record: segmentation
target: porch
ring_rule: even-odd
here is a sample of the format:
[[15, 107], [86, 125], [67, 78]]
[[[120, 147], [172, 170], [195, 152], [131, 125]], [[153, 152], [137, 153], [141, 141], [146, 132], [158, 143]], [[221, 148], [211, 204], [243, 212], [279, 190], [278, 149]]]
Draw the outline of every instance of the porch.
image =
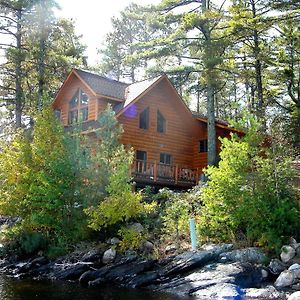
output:
[[190, 188], [197, 184], [201, 173], [199, 169], [192, 169], [185, 167], [177, 165], [179, 164], [173, 165], [165, 164], [154, 161], [140, 160], [135, 159], [131, 171], [131, 175], [137, 184], [146, 185], [153, 185], [170, 187], [185, 188]]

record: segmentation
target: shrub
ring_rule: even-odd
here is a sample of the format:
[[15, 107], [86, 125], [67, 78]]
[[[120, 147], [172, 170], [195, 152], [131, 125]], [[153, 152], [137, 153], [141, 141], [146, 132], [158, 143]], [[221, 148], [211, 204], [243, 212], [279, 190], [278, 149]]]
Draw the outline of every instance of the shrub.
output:
[[271, 251], [278, 250], [284, 239], [289, 236], [296, 236], [300, 227], [299, 220], [299, 207], [296, 201], [296, 196], [293, 190], [291, 181], [293, 177], [291, 173], [290, 160], [285, 154], [285, 148], [272, 143], [268, 149], [262, 149], [262, 144], [257, 142], [257, 133], [254, 140], [251, 135], [241, 140], [234, 136], [229, 139], [222, 139], [222, 150], [220, 154], [221, 159], [218, 167], [208, 167], [206, 173], [209, 179], [201, 197], [204, 205], [202, 209], [200, 227], [202, 238], [207, 237], [220, 241], [236, 240], [242, 237], [250, 244], [260, 245]]

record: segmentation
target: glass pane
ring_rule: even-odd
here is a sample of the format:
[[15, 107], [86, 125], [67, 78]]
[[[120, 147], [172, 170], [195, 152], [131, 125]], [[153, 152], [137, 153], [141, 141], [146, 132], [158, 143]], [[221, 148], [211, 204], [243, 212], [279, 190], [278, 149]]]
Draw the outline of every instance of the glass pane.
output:
[[80, 93], [80, 101], [81, 105], [87, 105], [88, 103], [89, 99], [87, 95], [87, 94], [82, 91]]
[[207, 152], [207, 140], [200, 140], [199, 143], [199, 151], [200, 153]]
[[73, 97], [69, 103], [71, 109], [77, 107], [78, 103], [78, 91]]
[[157, 131], [162, 133], [165, 132], [165, 122], [166, 122], [164, 117], [163, 116], [160, 112], [161, 111], [157, 111]]
[[80, 121], [84, 121], [88, 120], [88, 108], [86, 107], [80, 110]]
[[147, 159], [147, 152], [138, 150], [136, 152], [136, 159], [138, 160], [142, 160], [146, 161]]
[[146, 129], [150, 128], [149, 127], [149, 108], [147, 108], [140, 114], [139, 127], [139, 128]]
[[69, 118], [68, 122], [69, 124], [73, 124], [77, 123], [78, 119], [78, 111], [76, 110], [72, 111], [70, 111], [69, 114]]

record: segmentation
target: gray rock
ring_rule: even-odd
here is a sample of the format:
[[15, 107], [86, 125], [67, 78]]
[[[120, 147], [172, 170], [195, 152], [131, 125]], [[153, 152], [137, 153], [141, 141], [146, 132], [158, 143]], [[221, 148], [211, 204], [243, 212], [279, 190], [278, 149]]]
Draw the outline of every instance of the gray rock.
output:
[[175, 253], [177, 249], [176, 245], [173, 244], [171, 245], [166, 246], [165, 251], [166, 255], [167, 254]]
[[101, 257], [103, 253], [103, 251], [99, 249], [93, 249], [83, 255], [81, 259], [81, 261], [86, 262], [94, 262], [100, 259], [101, 259]]
[[245, 295], [243, 299], [255, 299], [259, 300], [266, 299], [272, 300], [270, 299], [285, 299], [284, 293], [282, 292], [277, 291], [275, 287], [273, 286], [266, 286], [268, 287], [260, 288], [252, 288], [244, 289], [245, 293]]
[[294, 273], [292, 271], [286, 270], [282, 272], [276, 280], [274, 284], [275, 286], [279, 288], [286, 287], [293, 285], [296, 281], [296, 277]]
[[148, 241], [144, 241], [141, 247], [141, 251], [145, 253], [146, 254], [152, 253], [154, 249], [154, 244], [152, 242]]
[[265, 262], [266, 260], [266, 256], [259, 248], [252, 247], [238, 250], [234, 250], [226, 253], [222, 253], [220, 256], [221, 260], [226, 261], [243, 262], [247, 262], [257, 264], [261, 264]]
[[300, 280], [300, 265], [296, 263], [292, 265], [288, 268], [288, 270], [293, 272], [298, 280], [299, 278]]
[[83, 263], [77, 263], [75, 264], [59, 271], [54, 274], [53, 278], [57, 280], [74, 280], [79, 279], [80, 276], [89, 269], [89, 264]]
[[300, 291], [296, 291], [298, 292], [295, 292], [288, 297], [288, 300], [299, 300], [300, 298]]
[[288, 245], [286, 245], [282, 247], [280, 257], [283, 262], [286, 263], [288, 262], [295, 257], [296, 253], [295, 249], [292, 247]]
[[287, 265], [283, 263], [283, 262], [276, 258], [277, 259], [272, 259], [269, 264], [268, 268], [272, 274], [277, 275], [278, 275], [282, 272], [287, 268]]
[[133, 230], [139, 233], [142, 233], [144, 230], [144, 228], [142, 224], [138, 223], [135, 223], [128, 225], [128, 228]]
[[114, 237], [110, 239], [109, 243], [112, 245], [116, 245], [120, 243], [120, 240], [116, 237]]
[[103, 255], [102, 260], [103, 263], [106, 264], [112, 263], [114, 261], [116, 257], [116, 250], [115, 250], [111, 248], [107, 250], [106, 250]]
[[167, 280], [162, 284], [160, 285], [158, 290], [175, 294], [181, 296], [185, 296], [187, 295], [194, 296], [198, 299], [228, 299], [223, 297], [240, 297], [245, 293], [240, 289], [251, 287], [260, 286], [264, 279], [262, 275], [261, 269], [250, 265], [237, 262], [233, 263], [229, 263], [225, 264], [221, 263], [214, 263], [195, 270], [190, 274], [186, 276], [180, 276]]

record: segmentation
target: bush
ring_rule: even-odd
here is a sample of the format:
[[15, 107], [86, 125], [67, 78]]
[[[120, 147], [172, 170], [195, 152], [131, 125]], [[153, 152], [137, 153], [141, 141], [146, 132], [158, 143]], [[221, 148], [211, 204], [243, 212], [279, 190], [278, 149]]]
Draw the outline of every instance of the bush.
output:
[[251, 135], [241, 140], [234, 136], [229, 139], [222, 139], [222, 150], [220, 154], [221, 159], [218, 167], [209, 167], [206, 172], [209, 179], [208, 184], [204, 189], [201, 198], [204, 205], [202, 209], [200, 227], [202, 238], [208, 237], [218, 241], [232, 241], [237, 242], [241, 239], [248, 244], [262, 246], [271, 251], [278, 250], [284, 239], [290, 236], [297, 236], [300, 228], [299, 217], [299, 209], [291, 181], [293, 177], [290, 166], [290, 159], [285, 155], [286, 149], [278, 144], [271, 144], [269, 148], [262, 149], [262, 144], [257, 142], [257, 133], [254, 140]]

